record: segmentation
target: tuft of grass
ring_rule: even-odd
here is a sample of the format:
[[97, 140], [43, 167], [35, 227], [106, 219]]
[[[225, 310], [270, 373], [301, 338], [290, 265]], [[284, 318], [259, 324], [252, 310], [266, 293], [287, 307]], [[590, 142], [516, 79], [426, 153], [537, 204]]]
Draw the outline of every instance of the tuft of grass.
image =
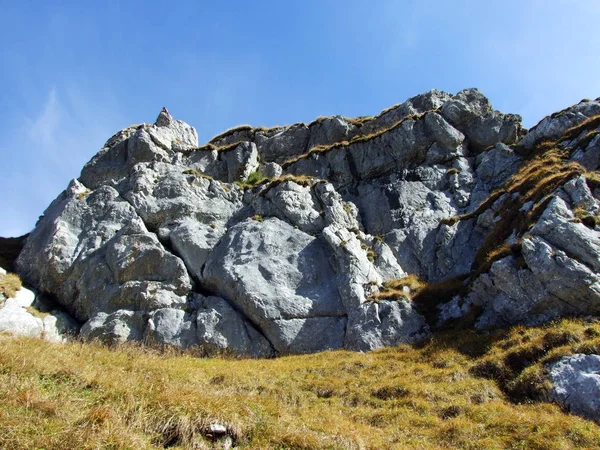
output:
[[79, 200], [83, 200], [92, 192], [91, 190], [86, 188], [86, 189], [81, 192], [77, 194], [77, 199]]
[[22, 288], [22, 284], [21, 280], [18, 275], [11, 273], [5, 274], [0, 274], [0, 293], [9, 298], [14, 298], [17, 292]]
[[471, 367], [470, 372], [476, 376], [494, 380], [511, 401], [518, 402], [546, 401], [550, 386], [546, 369], [547, 365], [565, 356], [577, 353], [591, 354], [600, 350], [600, 325], [597, 321], [591, 324], [581, 319], [566, 319], [559, 322], [555, 322], [539, 327], [516, 326], [494, 345], [486, 355]]
[[[467, 294], [468, 286], [466, 282], [468, 275], [460, 275], [435, 283], [427, 283], [415, 274], [411, 274], [404, 277], [383, 283], [378, 292], [370, 296], [366, 301], [391, 300], [407, 300], [412, 301], [416, 308], [426, 319], [429, 324], [434, 325], [437, 323], [437, 306], [451, 300], [454, 296]], [[468, 316], [466, 320], [472, 319]]]
[[238, 125], [240, 126], [233, 127], [213, 137], [208, 143], [213, 144], [225, 138], [238, 132], [248, 131], [252, 131], [253, 127], [249, 125]]
[[370, 122], [376, 117], [372, 116], [358, 116], [360, 117], [352, 118], [348, 118], [344, 117], [345, 120], [349, 123], [359, 128], [363, 126], [364, 124]]
[[370, 262], [374, 262], [377, 257], [377, 254], [373, 248], [367, 248], [367, 257]]
[[367, 301], [388, 300], [411, 300], [415, 294], [424, 288], [428, 284], [416, 275], [412, 274], [401, 278], [384, 282], [377, 293], [373, 294]]
[[247, 179], [241, 181], [237, 181], [233, 183], [237, 185], [243, 189], [252, 188], [269, 181], [271, 179], [262, 175], [257, 171], [250, 173]]
[[592, 214], [588, 211], [582, 206], [579, 206], [574, 208], [572, 212], [574, 213], [575, 217], [573, 220], [575, 222], [582, 223], [588, 227], [593, 229], [600, 225], [600, 218], [598, 215]]
[[263, 222], [264, 221], [264, 217], [261, 215], [257, 214], [257, 215], [252, 216], [252, 220], [259, 222]]
[[482, 335], [469, 330], [438, 333], [431, 340], [417, 346], [404, 345], [366, 353], [335, 351], [271, 359], [197, 358], [188, 352], [146, 348], [131, 344], [111, 349], [98, 344], [75, 342], [58, 345], [39, 340], [0, 335], [0, 447], [18, 450], [33, 448], [62, 449], [97, 448], [181, 449], [208, 448], [219, 445], [210, 434], [210, 424], [223, 424], [237, 449], [323, 448], [340, 449], [381, 448], [411, 449], [598, 448], [600, 444], [600, 425], [563, 412], [559, 406], [517, 396], [531, 385], [541, 389], [546, 381], [542, 365], [566, 353], [595, 350], [600, 346], [600, 324], [571, 319], [543, 327], [526, 328], [518, 327]]
[[25, 309], [29, 312], [29, 313], [35, 317], [42, 319], [43, 319], [51, 314], [50, 313], [41, 311], [36, 308], [32, 306], [30, 306]]
[[187, 169], [182, 172], [185, 175], [192, 175], [196, 177], [202, 178], [210, 180], [213, 180], [213, 177], [210, 176], [200, 172], [198, 170], [192, 169]]
[[313, 177], [302, 175], [293, 175], [287, 174], [274, 179], [269, 179], [264, 188], [260, 191], [260, 195], [264, 196], [273, 188], [285, 182], [290, 181], [302, 186], [311, 187], [319, 183], [327, 181]]

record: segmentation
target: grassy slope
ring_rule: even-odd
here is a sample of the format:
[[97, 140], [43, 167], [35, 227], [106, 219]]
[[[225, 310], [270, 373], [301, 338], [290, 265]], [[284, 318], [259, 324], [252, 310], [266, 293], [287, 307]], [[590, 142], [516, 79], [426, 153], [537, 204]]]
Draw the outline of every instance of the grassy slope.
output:
[[[127, 346], [114, 350], [99, 345], [75, 343], [55, 345], [38, 340], [0, 336], [0, 449], [59, 448], [211, 448], [201, 435], [212, 420], [226, 422], [241, 448], [417, 448], [421, 449], [458, 448], [504, 449], [509, 448], [560, 449], [600, 447], [600, 427], [592, 422], [563, 413], [557, 405], [526, 400], [544, 393], [543, 363], [572, 352], [600, 352], [600, 323], [588, 323], [581, 320], [569, 320], [536, 329], [519, 327], [482, 336], [468, 331], [440, 334], [421, 347], [400, 346], [363, 354], [341, 351], [266, 360], [238, 360], [222, 357], [202, 359], [186, 354]], [[531, 389], [515, 389], [520, 384]]]

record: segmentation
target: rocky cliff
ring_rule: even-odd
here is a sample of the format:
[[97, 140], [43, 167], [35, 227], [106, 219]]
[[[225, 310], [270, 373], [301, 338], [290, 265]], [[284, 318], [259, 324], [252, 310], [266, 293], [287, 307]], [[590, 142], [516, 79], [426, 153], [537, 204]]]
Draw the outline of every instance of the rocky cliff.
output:
[[15, 264], [23, 280], [59, 303], [82, 324], [80, 335], [115, 343], [133, 340], [258, 356], [311, 352], [342, 348], [363, 350], [421, 340], [438, 326], [496, 327], [519, 323], [538, 324], [561, 316], [596, 315], [600, 312], [600, 221], [597, 214], [600, 196], [600, 99], [580, 103], [548, 117], [529, 131], [522, 127], [520, 116], [497, 112], [477, 89], [468, 89], [453, 95], [435, 90], [410, 99], [371, 118], [324, 117], [311, 123], [266, 129], [244, 126], [229, 130], [199, 147], [196, 130], [163, 110], [155, 123], [129, 127], [114, 134], [44, 213], [29, 236]]

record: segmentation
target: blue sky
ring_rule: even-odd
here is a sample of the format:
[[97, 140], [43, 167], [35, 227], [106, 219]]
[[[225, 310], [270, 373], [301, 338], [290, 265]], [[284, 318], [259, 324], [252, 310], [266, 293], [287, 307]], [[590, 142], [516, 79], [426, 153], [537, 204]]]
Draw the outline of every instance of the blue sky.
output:
[[0, 179], [0, 236], [14, 236], [28, 232], [47, 206], [114, 132], [135, 123], [153, 122], [163, 105], [176, 117], [196, 126], [202, 143], [225, 129], [241, 124], [273, 126], [311, 120], [321, 115], [367, 116], [416, 94], [435, 88], [454, 93], [466, 87], [479, 87], [498, 110], [521, 114], [528, 128], [546, 115], [583, 99], [600, 97], [600, 0], [446, 0], [396, 1], [376, 0], [234, 1], [224, 2], [186, 1], [0, 1], [0, 157], [2, 172]]

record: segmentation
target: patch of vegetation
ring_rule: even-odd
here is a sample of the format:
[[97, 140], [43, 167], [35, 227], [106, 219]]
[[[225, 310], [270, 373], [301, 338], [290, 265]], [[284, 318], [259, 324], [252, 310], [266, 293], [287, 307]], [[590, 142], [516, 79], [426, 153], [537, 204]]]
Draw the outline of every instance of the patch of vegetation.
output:
[[460, 170], [456, 168], [451, 168], [447, 170], [446, 174], [449, 175], [459, 174], [460, 172]]
[[349, 123], [359, 128], [363, 126], [365, 124], [373, 120], [375, 116], [358, 116], [360, 117], [352, 118], [348, 118], [344, 117], [345, 120]]
[[209, 180], [213, 180], [213, 177], [210, 176], [200, 172], [198, 170], [192, 169], [187, 169], [182, 172], [185, 175], [192, 175], [199, 178], [203, 178]]
[[369, 247], [367, 250], [367, 257], [370, 262], [374, 262], [377, 257], [377, 254], [374, 249], [373, 249]]
[[596, 423], [562, 412], [557, 405], [541, 402], [531, 404], [527, 386], [544, 386], [543, 364], [565, 353], [600, 351], [600, 325], [579, 320], [569, 320], [543, 327], [529, 328], [518, 327], [483, 335], [471, 331], [445, 332], [418, 346], [405, 345], [366, 353], [338, 351], [271, 359], [197, 358], [190, 352], [126, 345], [112, 349], [96, 344], [70, 343], [58, 345], [39, 340], [0, 335], [0, 446], [16, 450], [33, 448], [62, 449], [96, 448], [135, 449], [181, 448], [211, 448], [210, 423], [222, 423], [240, 449], [324, 448], [339, 449], [451, 449], [496, 449], [517, 448], [540, 449], [583, 449], [600, 447], [600, 428]]
[[398, 279], [388, 281], [383, 283], [378, 292], [373, 295], [368, 299], [369, 301], [386, 300], [410, 300], [421, 290], [428, 284], [416, 275], [412, 274]]
[[191, 148], [182, 152], [187, 154], [194, 152], [209, 152], [213, 151], [222, 152], [226, 152], [234, 149], [243, 141], [237, 141], [230, 144], [225, 145], [221, 146], [217, 146], [211, 143], [210, 142], [204, 145], [197, 147]]
[[[393, 300], [405, 300], [412, 301], [416, 308], [426, 319], [429, 324], [435, 325], [437, 322], [437, 306], [447, 302], [457, 295], [464, 295], [468, 292], [467, 275], [461, 275], [454, 277], [435, 283], [428, 283], [416, 275], [412, 274], [404, 277], [383, 283], [378, 292], [369, 297], [366, 301]], [[469, 316], [464, 320], [469, 321], [473, 318]]]
[[261, 215], [257, 214], [257, 215], [252, 216], [252, 220], [259, 222], [263, 222], [264, 221], [264, 217]]
[[32, 306], [30, 306], [25, 309], [29, 312], [29, 313], [35, 317], [42, 319], [43, 319], [51, 314], [48, 312], [41, 311], [36, 308]]
[[246, 131], [252, 131], [253, 127], [249, 125], [240, 125], [229, 129], [215, 136], [211, 139], [209, 141], [210, 144], [213, 144], [218, 141], [222, 140], [227, 137], [236, 133]]
[[582, 223], [588, 227], [594, 229], [600, 225], [600, 218], [597, 214], [593, 214], [588, 211], [582, 206], [576, 206], [572, 211], [575, 216], [572, 222]]
[[5, 274], [0, 274], [0, 293], [9, 298], [14, 298], [17, 292], [22, 288], [22, 284], [21, 280], [17, 274], [11, 273]]
[[[472, 269], [476, 273], [480, 273], [490, 264], [490, 255], [495, 254], [502, 258], [502, 252], [497, 251], [513, 233], [520, 238], [539, 218], [550, 200], [552, 192], [572, 178], [586, 172], [580, 164], [564, 161], [564, 155], [557, 149], [547, 151], [525, 163], [514, 176], [509, 179], [505, 188], [507, 195], [498, 212], [499, 219], [484, 239], [476, 253]], [[522, 205], [528, 202], [532, 202], [534, 206], [528, 211], [522, 210]]]
[[588, 172], [584, 174], [588, 186], [592, 191], [597, 188], [600, 188], [600, 172], [596, 171], [592, 171], [594, 172]]
[[91, 190], [86, 188], [86, 189], [82, 191], [77, 194], [77, 199], [79, 200], [83, 200], [92, 192]]
[[303, 175], [292, 175], [288, 174], [278, 177], [280, 178], [269, 179], [264, 188], [260, 191], [260, 195], [264, 196], [273, 188], [285, 182], [290, 181], [302, 186], [311, 187], [319, 183], [325, 182], [325, 180]]
[[242, 181], [237, 181], [233, 183], [237, 185], [243, 189], [255, 187], [263, 183], [267, 182], [272, 179], [261, 174], [257, 171], [250, 173], [249, 177]]
[[470, 370], [471, 374], [496, 381], [501, 390], [506, 393], [509, 399], [516, 402], [531, 401], [546, 401], [550, 386], [547, 375], [546, 366], [564, 356], [580, 353], [589, 354], [598, 352], [600, 348], [600, 326], [597, 321], [590, 323], [583, 320], [564, 320], [560, 322], [548, 324], [541, 327], [525, 327], [521, 326], [513, 328], [510, 333], [495, 343], [492, 349], [482, 359], [472, 366]]

